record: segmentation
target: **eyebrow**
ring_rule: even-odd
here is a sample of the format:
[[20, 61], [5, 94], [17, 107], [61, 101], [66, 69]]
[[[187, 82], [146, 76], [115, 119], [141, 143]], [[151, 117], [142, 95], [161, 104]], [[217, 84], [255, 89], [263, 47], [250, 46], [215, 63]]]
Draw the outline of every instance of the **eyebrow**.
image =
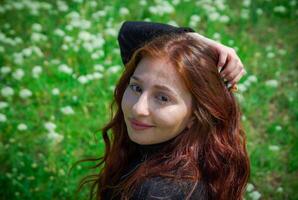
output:
[[[175, 92], [171, 89], [169, 87], [162, 85], [154, 85], [155, 88], [167, 91], [174, 94], [176, 96], [177, 96], [176, 92]], [[136, 80], [140, 82], [143, 82], [140, 78], [136, 76], [132, 76], [131, 78]]]

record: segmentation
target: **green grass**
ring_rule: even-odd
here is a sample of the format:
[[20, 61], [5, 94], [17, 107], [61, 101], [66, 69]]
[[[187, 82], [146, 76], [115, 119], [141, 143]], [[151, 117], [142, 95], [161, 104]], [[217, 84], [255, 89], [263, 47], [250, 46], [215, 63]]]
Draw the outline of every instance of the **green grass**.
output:
[[[0, 0], [0, 91], [9, 86], [15, 93], [10, 96], [0, 95], [0, 155], [0, 199], [74, 199], [75, 190], [80, 179], [93, 171], [87, 169], [88, 163], [79, 164], [68, 176], [69, 169], [77, 160], [91, 156], [99, 157], [103, 153], [104, 145], [99, 130], [110, 118], [109, 109], [114, 86], [122, 71], [122, 67], [117, 39], [117, 34], [123, 20], [148, 20], [166, 23], [175, 23], [180, 26], [190, 26], [203, 35], [217, 40], [236, 49], [248, 73], [240, 81], [239, 85], [242, 90], [236, 94], [239, 99], [243, 114], [243, 121], [247, 135], [247, 145], [251, 162], [251, 175], [245, 199], [297, 199], [298, 178], [298, 112], [297, 93], [298, 79], [297, 62], [298, 2], [294, 0], [288, 1], [235, 1], [229, 0], [215, 1], [176, 1], [168, 3], [173, 8], [172, 12], [162, 14], [154, 12], [155, 6], [165, 1], [151, 1], [144, 5], [135, 0], [125, 1], [67, 1], [62, 6], [54, 1], [6, 1]], [[60, 141], [49, 139], [45, 125], [49, 121], [57, 126], [53, 131], [64, 138]], [[96, 72], [102, 77], [83, 84], [78, 81], [78, 77], [92, 74]], [[73, 70], [69, 75], [58, 70], [63, 63]], [[33, 77], [32, 70], [37, 65], [43, 69], [37, 79]], [[32, 96], [21, 98], [19, 92], [26, 88], [32, 92]], [[71, 106], [74, 113], [69, 115], [62, 113], [61, 108]], [[19, 81], [14, 74], [17, 69], [23, 69], [24, 75]], [[88, 191], [86, 187], [79, 195], [79, 199], [85, 199]], [[201, 21], [191, 22], [192, 15], [198, 15]], [[118, 11], [124, 7], [128, 9], [127, 15]], [[102, 70], [93, 68], [99, 64], [103, 66]], [[59, 89], [59, 94], [53, 94], [53, 88]], [[25, 124], [27, 130], [22, 130], [21, 124]], [[120, 69], [114, 72], [110, 68]], [[93, 38], [95, 42], [87, 42]], [[105, 42], [100, 45], [101, 38]], [[7, 69], [11, 72], [4, 73]]]

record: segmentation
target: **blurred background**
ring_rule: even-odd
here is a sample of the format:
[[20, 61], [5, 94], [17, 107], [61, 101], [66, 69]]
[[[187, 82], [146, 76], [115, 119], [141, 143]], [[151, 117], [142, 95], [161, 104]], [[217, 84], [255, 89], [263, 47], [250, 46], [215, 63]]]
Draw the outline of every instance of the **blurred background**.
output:
[[[244, 199], [298, 199], [298, 104], [297, 100], [298, 70], [297, 62], [298, 34], [298, 2], [294, 0], [244, 0], [240, 1], [226, 0], [175, 0], [171, 1], [153, 0], [98, 1], [70, 0], [66, 1], [14, 0], [0, 0], [0, 199], [73, 199], [80, 179], [96, 171], [87, 169], [95, 163], [82, 163], [75, 166], [72, 172], [68, 174], [70, 168], [76, 161], [88, 157], [99, 157], [103, 154], [104, 144], [99, 130], [110, 118], [109, 107], [112, 98], [114, 86], [123, 70], [117, 39], [119, 29], [124, 20], [142, 20], [166, 23], [174, 25], [191, 27], [204, 36], [211, 38], [235, 49], [243, 62], [247, 73], [239, 82], [239, 90], [235, 95], [240, 103], [243, 114], [242, 119], [247, 136], [247, 146], [251, 161], [251, 175]], [[79, 194], [78, 199], [87, 199], [88, 187]]]

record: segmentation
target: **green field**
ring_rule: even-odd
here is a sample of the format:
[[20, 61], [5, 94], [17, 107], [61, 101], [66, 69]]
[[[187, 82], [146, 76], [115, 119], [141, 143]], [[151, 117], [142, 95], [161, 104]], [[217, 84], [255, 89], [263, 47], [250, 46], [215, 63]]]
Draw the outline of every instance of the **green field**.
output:
[[[224, 44], [235, 48], [245, 67], [247, 74], [239, 81], [239, 92], [235, 94], [240, 103], [243, 114], [242, 118], [247, 136], [247, 145], [251, 162], [251, 174], [245, 199], [298, 199], [298, 100], [298, 59], [298, 1], [258, 0], [254, 1], [208, 0], [139, 1], [135, 0], [115, 1], [92, 1], [76, 0], [70, 1], [0, 0], [0, 163], [0, 199], [10, 200], [17, 199], [75, 199], [75, 192], [80, 179], [94, 171], [87, 169], [95, 163], [80, 163], [68, 174], [70, 168], [76, 161], [88, 157], [98, 157], [103, 154], [104, 144], [99, 130], [110, 117], [109, 108], [115, 84], [123, 69], [117, 39], [117, 35], [122, 22], [126, 20], [143, 20], [167, 23], [174, 25], [191, 27], [201, 34], [219, 41]], [[88, 190], [87, 186], [78, 195], [77, 199], [87, 199]]]

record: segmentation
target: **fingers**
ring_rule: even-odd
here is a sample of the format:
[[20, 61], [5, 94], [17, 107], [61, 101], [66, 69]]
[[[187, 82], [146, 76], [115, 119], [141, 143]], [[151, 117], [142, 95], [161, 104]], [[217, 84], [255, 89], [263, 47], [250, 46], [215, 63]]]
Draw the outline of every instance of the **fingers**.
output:
[[227, 63], [223, 70], [220, 73], [222, 77], [231, 83], [231, 85], [233, 85], [237, 83], [246, 72], [241, 61], [234, 50], [233, 49], [230, 51], [229, 52], [227, 60]]
[[236, 75], [242, 70], [240, 69], [242, 68], [238, 67], [238, 61], [235, 59], [231, 59], [233, 60], [229, 60], [229, 61], [222, 71], [220, 72], [222, 73], [220, 73], [222, 77], [228, 79], [226, 80], [231, 81], [234, 77]]
[[220, 73], [221, 69], [225, 64], [228, 56], [228, 52], [224, 51], [221, 51], [219, 54], [219, 60], [217, 66], [219, 67], [219, 71]]
[[239, 73], [230, 81], [231, 85], [233, 85], [237, 83], [241, 78], [241, 77], [247, 73], [245, 71], [243, 67], [242, 70], [239, 72], [241, 73]]

